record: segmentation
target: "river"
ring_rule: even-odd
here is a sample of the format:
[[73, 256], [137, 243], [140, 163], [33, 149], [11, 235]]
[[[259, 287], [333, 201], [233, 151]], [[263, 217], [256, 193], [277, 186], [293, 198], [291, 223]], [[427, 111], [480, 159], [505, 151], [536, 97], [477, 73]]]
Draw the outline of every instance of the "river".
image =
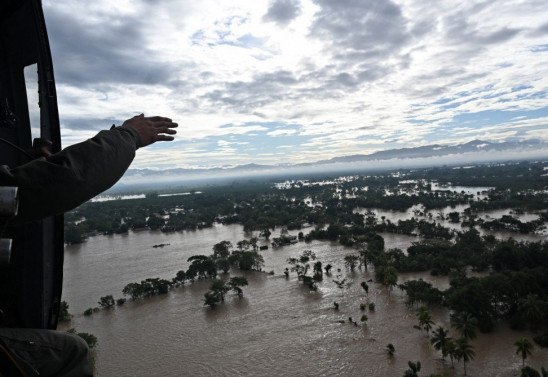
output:
[[[97, 306], [98, 298], [112, 293], [118, 299], [125, 284], [149, 277], [172, 278], [178, 270], [187, 268], [186, 259], [191, 255], [211, 253], [212, 244], [223, 240], [238, 241], [247, 236], [240, 225], [216, 225], [211, 228], [166, 234], [152, 231], [131, 232], [127, 235], [95, 236], [83, 244], [66, 246], [65, 261], [64, 297], [74, 317], [68, 326], [96, 335], [100, 341], [94, 352], [97, 376], [402, 376], [409, 360], [422, 361], [421, 375], [447, 370], [451, 376], [450, 361], [442, 362], [440, 354], [433, 351], [426, 334], [413, 328], [416, 323], [414, 312], [406, 308], [401, 292], [396, 289], [389, 295], [385, 287], [370, 282], [369, 299], [376, 304], [375, 312], [366, 312], [369, 317], [366, 327], [338, 322], [351, 316], [359, 322], [362, 313], [358, 304], [367, 301], [359, 282], [373, 277], [371, 271], [350, 273], [344, 270], [343, 256], [354, 250], [335, 243], [315, 241], [262, 251], [265, 261], [265, 272], [245, 273], [250, 285], [244, 288], [244, 298], [228, 295], [226, 302], [214, 310], [204, 307], [202, 298], [210, 283], [205, 280], [174, 289], [168, 294], [126, 304], [111, 310], [103, 310], [88, 317], [81, 314], [86, 308]], [[522, 361], [515, 353], [514, 342], [522, 336], [530, 337], [530, 333], [513, 331], [502, 327], [492, 334], [482, 335], [473, 342], [477, 353], [475, 360], [467, 365], [470, 376], [516, 376]], [[334, 265], [332, 277], [324, 276], [317, 292], [310, 292], [301, 285], [293, 273], [288, 280], [283, 274], [287, 257], [299, 255], [305, 249], [313, 250], [320, 261]], [[548, 352], [537, 347], [526, 363], [537, 368], [548, 363]], [[420, 274], [401, 274], [400, 281], [422, 277], [442, 287], [447, 286], [447, 278]], [[414, 237], [385, 235], [387, 247], [404, 247]], [[444, 309], [433, 311], [435, 322], [448, 327], [448, 314]], [[344, 278], [353, 284], [341, 291], [332, 281]], [[395, 358], [388, 358], [385, 351], [386, 343], [393, 343], [396, 349]], [[462, 364], [455, 368], [456, 375], [463, 375]], [[340, 311], [334, 311], [333, 301], [340, 303]], [[162, 248], [151, 247], [161, 243], [170, 243]]]

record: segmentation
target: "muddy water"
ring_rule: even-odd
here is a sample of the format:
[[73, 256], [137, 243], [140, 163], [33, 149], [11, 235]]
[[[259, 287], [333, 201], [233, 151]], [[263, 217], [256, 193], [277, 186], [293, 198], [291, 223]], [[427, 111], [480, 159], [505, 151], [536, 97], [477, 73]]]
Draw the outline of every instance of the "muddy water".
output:
[[[322, 242], [303, 243], [262, 252], [266, 261], [265, 271], [274, 270], [275, 276], [264, 273], [247, 273], [250, 283], [241, 299], [229, 295], [225, 303], [213, 311], [202, 306], [203, 293], [208, 289], [209, 282], [200, 282], [175, 289], [166, 295], [135, 302], [87, 317], [80, 314], [86, 308], [95, 306], [99, 297], [110, 294], [120, 298], [123, 285], [149, 277], [171, 278], [179, 269], [187, 267], [186, 259], [193, 254], [210, 254], [213, 243], [228, 239], [234, 243], [244, 238], [242, 227], [237, 225], [218, 226], [198, 231], [167, 234], [145, 231], [122, 236], [101, 236], [90, 238], [85, 244], [66, 247], [64, 299], [69, 303], [74, 317], [70, 326], [97, 335], [100, 344], [95, 352], [97, 376], [402, 376], [408, 360], [421, 360], [424, 375], [445, 370], [451, 375], [450, 362], [443, 362], [430, 346], [426, 335], [412, 328], [416, 321], [413, 311], [407, 309], [400, 291], [396, 289], [389, 295], [384, 287], [370, 282], [369, 300], [376, 303], [375, 312], [366, 312], [369, 317], [366, 327], [337, 322], [351, 316], [359, 322], [362, 313], [358, 306], [367, 299], [358, 283], [373, 277], [371, 272], [345, 272], [342, 260], [344, 255], [354, 251], [341, 245]], [[530, 334], [503, 329], [493, 334], [483, 335], [475, 342], [477, 357], [469, 366], [469, 376], [514, 376], [522, 362], [515, 354], [513, 343], [521, 336]], [[317, 292], [308, 292], [293, 275], [287, 280], [282, 274], [287, 257], [299, 255], [305, 249], [312, 249], [322, 262], [335, 265], [332, 276], [325, 276]], [[418, 274], [406, 274], [400, 277], [401, 281], [422, 277], [441, 287], [447, 286], [447, 278]], [[528, 363], [536, 367], [548, 364], [548, 352], [536, 350]], [[447, 326], [448, 316], [445, 310], [434, 311], [435, 321]], [[387, 343], [394, 343], [397, 356], [388, 359], [384, 350]], [[338, 289], [332, 279], [346, 279], [351, 284], [342, 290]], [[387, 239], [387, 247], [401, 246], [404, 239]], [[165, 248], [151, 248], [158, 243], [170, 243]], [[333, 310], [334, 300], [340, 304], [340, 311]], [[456, 375], [462, 375], [462, 364], [456, 368]]]

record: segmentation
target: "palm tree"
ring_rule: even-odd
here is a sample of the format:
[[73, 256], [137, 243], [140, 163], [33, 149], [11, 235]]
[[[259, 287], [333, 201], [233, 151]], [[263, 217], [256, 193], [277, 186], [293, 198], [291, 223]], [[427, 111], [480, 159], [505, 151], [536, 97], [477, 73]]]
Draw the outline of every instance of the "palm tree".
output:
[[540, 299], [538, 295], [534, 294], [528, 294], [526, 297], [518, 300], [518, 311], [525, 320], [534, 328], [544, 317], [544, 307], [546, 307], [546, 303]]
[[417, 326], [421, 329], [424, 329], [427, 333], [428, 335], [430, 330], [434, 324], [434, 322], [430, 313], [427, 307], [423, 306], [422, 306], [417, 313], [417, 317], [419, 321], [419, 325]]
[[478, 320], [473, 316], [469, 313], [463, 312], [452, 316], [453, 325], [461, 335], [463, 337], [471, 340], [476, 338], [476, 329], [478, 325]]
[[395, 352], [395, 348], [393, 344], [392, 343], [388, 343], [390, 344], [387, 344], [386, 349], [387, 352], [390, 357], [392, 357], [393, 356]]
[[366, 293], [367, 294], [368, 294], [369, 288], [368, 284], [364, 281], [362, 282], [360, 283], [362, 284], [360, 284], [363, 289]]
[[346, 254], [344, 258], [345, 262], [345, 266], [351, 270], [352, 271], [354, 271], [355, 268], [359, 259], [359, 257], [355, 255], [349, 254], [347, 256]]
[[469, 343], [469, 339], [465, 337], [461, 337], [455, 341], [455, 355], [458, 361], [462, 360], [464, 368], [464, 375], [467, 375], [466, 367], [466, 363], [474, 359], [475, 353], [473, 346]]
[[456, 357], [457, 356], [456, 351], [456, 344], [453, 338], [447, 338], [445, 348], [446, 346], [446, 350], [448, 357], [449, 355], [451, 362], [453, 370], [454, 368], [454, 360]]
[[522, 358], [522, 367], [525, 367], [525, 360], [529, 354], [530, 356], [534, 347], [533, 345], [527, 338], [523, 337], [514, 343], [515, 347], [516, 345], [516, 354], [519, 354]]
[[359, 251], [360, 267], [360, 269], [362, 265], [364, 266], [366, 271], [367, 271], [368, 253], [368, 251], [366, 247], [362, 247]]
[[437, 329], [433, 331], [433, 335], [430, 341], [436, 350], [441, 351], [443, 359], [448, 355], [447, 348], [447, 342], [451, 339], [448, 335], [449, 331], [440, 326], [439, 325]]

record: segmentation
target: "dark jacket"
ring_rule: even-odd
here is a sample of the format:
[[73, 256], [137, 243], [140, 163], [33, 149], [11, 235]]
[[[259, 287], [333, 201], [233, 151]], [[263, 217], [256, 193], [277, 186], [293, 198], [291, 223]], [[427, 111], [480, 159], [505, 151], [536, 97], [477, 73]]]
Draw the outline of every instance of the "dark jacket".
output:
[[93, 138], [66, 148], [50, 157], [37, 159], [12, 169], [6, 166], [0, 166], [0, 186], [17, 186], [19, 190], [19, 210], [17, 218], [17, 222], [36, 220], [55, 214], [64, 212], [74, 208], [109, 188], [120, 179], [131, 163], [134, 158], [138, 143], [139, 137], [136, 131], [130, 128], [117, 127], [107, 131], [101, 131]]

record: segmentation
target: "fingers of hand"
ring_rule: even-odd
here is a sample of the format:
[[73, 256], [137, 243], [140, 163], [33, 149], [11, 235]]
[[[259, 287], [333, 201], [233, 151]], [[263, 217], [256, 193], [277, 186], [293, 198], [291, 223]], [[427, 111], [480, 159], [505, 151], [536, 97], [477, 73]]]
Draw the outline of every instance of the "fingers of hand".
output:
[[178, 124], [170, 121], [158, 121], [156, 122], [152, 122], [152, 124], [154, 127], [161, 128], [174, 128], [178, 127]]
[[171, 134], [172, 135], [177, 133], [177, 131], [167, 127], [157, 127], [156, 130], [158, 134], [163, 134], [163, 133], [167, 134]]
[[173, 136], [161, 135], [157, 135], [156, 140], [157, 141], [173, 141], [174, 139], [174, 137]]
[[172, 121], [172, 119], [165, 117], [157, 116], [153, 116], [151, 117], [145, 117], [145, 119], [146, 119], [153, 122], [167, 122], [171, 123]]

